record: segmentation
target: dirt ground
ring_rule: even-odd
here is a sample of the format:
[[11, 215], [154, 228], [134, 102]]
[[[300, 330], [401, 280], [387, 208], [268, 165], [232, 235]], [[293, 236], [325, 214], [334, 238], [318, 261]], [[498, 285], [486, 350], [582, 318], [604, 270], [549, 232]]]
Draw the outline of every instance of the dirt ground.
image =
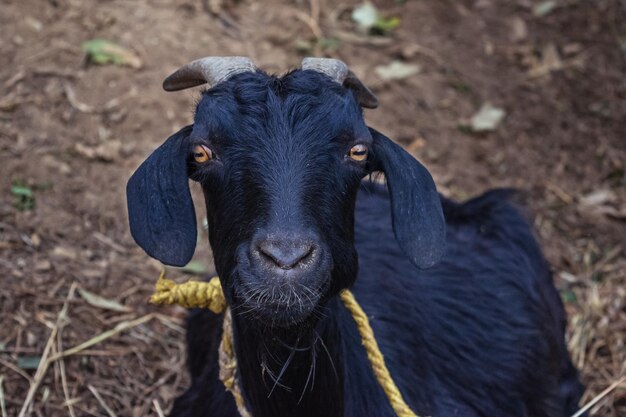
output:
[[[380, 107], [365, 114], [370, 123], [407, 147], [431, 169], [441, 191], [460, 200], [494, 186], [512, 186], [525, 190], [539, 237], [553, 268], [569, 314], [568, 343], [588, 389], [582, 402], [587, 403], [613, 384], [611, 392], [599, 396], [591, 415], [607, 417], [626, 416], [626, 192], [626, 2], [619, 0], [419, 0], [374, 2], [384, 18], [400, 17], [400, 26], [384, 34], [368, 35], [357, 30], [350, 13], [359, 2], [218, 0], [3, 0], [0, 9], [0, 356], [0, 407], [4, 416], [160, 416], [185, 387], [183, 309], [150, 307], [146, 302], [161, 267], [133, 243], [128, 231], [124, 192], [126, 180], [142, 160], [173, 131], [190, 122], [197, 91], [166, 93], [161, 89], [162, 78], [189, 60], [208, 55], [247, 55], [266, 71], [282, 73], [308, 55], [341, 57], [380, 98]], [[141, 59], [141, 68], [89, 64], [80, 43], [95, 38], [107, 39], [132, 50]], [[468, 129], [469, 121], [485, 102], [505, 110], [506, 117], [494, 131], [477, 134]], [[416, 75], [385, 81], [375, 69], [395, 61], [420, 67]], [[210, 274], [212, 267], [205, 235], [196, 258]], [[168, 275], [182, 278], [183, 272], [171, 270]]]

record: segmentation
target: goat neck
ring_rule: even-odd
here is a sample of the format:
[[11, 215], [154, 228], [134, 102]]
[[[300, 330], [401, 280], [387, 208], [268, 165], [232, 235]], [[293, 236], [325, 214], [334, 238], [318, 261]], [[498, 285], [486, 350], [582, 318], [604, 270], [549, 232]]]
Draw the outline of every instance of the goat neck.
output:
[[235, 314], [233, 318], [233, 326], [239, 375], [243, 393], [248, 407], [254, 417], [275, 417], [290, 416], [311, 417], [316, 416], [339, 417], [344, 415], [344, 394], [340, 335], [334, 312], [338, 308], [339, 300], [332, 300], [326, 317], [319, 320], [315, 327], [290, 331], [286, 329], [261, 327], [258, 322], [253, 322]]

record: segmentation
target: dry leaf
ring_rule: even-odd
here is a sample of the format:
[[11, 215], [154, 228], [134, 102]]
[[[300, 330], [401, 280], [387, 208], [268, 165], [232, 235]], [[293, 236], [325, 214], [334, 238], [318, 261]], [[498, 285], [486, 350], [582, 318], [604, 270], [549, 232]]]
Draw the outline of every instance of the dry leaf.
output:
[[605, 205], [608, 203], [614, 202], [616, 199], [615, 193], [610, 190], [605, 189], [603, 190], [597, 190], [587, 194], [583, 196], [579, 199], [581, 205], [590, 207], [595, 206]]
[[54, 257], [58, 257], [70, 259], [77, 259], [78, 256], [77, 251], [71, 248], [61, 246], [57, 246], [53, 249], [52, 254]]
[[89, 60], [95, 64], [100, 65], [111, 64], [128, 66], [135, 69], [138, 69], [142, 67], [142, 61], [133, 51], [107, 40], [101, 39], [93, 39], [82, 44], [82, 48], [87, 54]]
[[365, 2], [353, 9], [352, 14], [352, 18], [357, 24], [361, 30], [366, 31], [370, 29], [375, 25], [378, 20], [378, 14], [377, 10], [374, 5], [368, 2]]
[[378, 66], [375, 68], [375, 72], [381, 79], [386, 80], [395, 80], [404, 79], [416, 74], [420, 72], [420, 67], [415, 64], [409, 64], [399, 61], [393, 61], [388, 65], [382, 66]]
[[542, 17], [547, 15], [557, 8], [558, 6], [557, 2], [553, 0], [547, 0], [549, 1], [544, 1], [539, 3], [533, 7], [533, 14], [538, 17]]
[[83, 299], [88, 303], [93, 306], [104, 309], [120, 312], [129, 312], [133, 310], [128, 307], [123, 305], [117, 301], [110, 299], [105, 298], [81, 288], [78, 288], [78, 291]]
[[492, 131], [496, 129], [505, 116], [506, 114], [504, 110], [493, 106], [489, 103], [485, 103], [475, 115], [471, 119], [470, 126], [473, 132], [477, 132]]
[[77, 153], [86, 158], [92, 160], [100, 160], [106, 162], [111, 162], [118, 158], [119, 158], [122, 145], [121, 141], [117, 140], [110, 140], [96, 147], [85, 145], [78, 143], [74, 146]]
[[553, 71], [557, 71], [563, 69], [563, 63], [561, 59], [557, 48], [554, 44], [550, 43], [543, 48], [541, 61], [533, 66], [529, 72], [529, 76], [534, 77], [538, 77], [546, 75]]

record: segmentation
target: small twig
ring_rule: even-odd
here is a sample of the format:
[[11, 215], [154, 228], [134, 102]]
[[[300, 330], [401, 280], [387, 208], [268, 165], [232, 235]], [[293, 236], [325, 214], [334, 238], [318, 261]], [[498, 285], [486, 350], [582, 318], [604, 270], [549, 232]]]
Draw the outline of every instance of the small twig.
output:
[[157, 399], [153, 399], [153, 404], [158, 417], [165, 417], [165, 415]]
[[57, 354], [49, 358], [50, 362], [73, 355], [114, 336], [125, 330], [138, 326], [149, 321], [154, 318], [153, 312], [134, 320], [120, 323], [112, 329], [104, 332], [72, 348]]
[[19, 417], [23, 417], [26, 415], [27, 411], [30, 406], [36, 392], [46, 373], [49, 366], [52, 362], [48, 359], [59, 328], [63, 325], [66, 319], [70, 300], [73, 298], [77, 285], [75, 281], [70, 287], [69, 291], [63, 306], [57, 317], [56, 322], [52, 330], [45, 347], [38, 367], [34, 377], [33, 382], [30, 386], [26, 398], [18, 416]]
[[583, 407], [579, 411], [572, 415], [572, 417], [579, 417], [591, 408], [610, 393], [624, 382], [626, 381], [626, 375], [612, 384], [610, 386], [595, 397]]
[[94, 107], [87, 104], [79, 101], [76, 97], [75, 93], [73, 89], [66, 81], [63, 85], [64, 91], [69, 102], [74, 108], [83, 113], [91, 114], [92, 113], [97, 113]]
[[80, 112], [88, 114], [101, 113], [111, 110], [119, 106], [122, 100], [128, 97], [133, 97], [137, 95], [137, 88], [132, 87], [125, 93], [117, 97], [115, 97], [106, 102], [101, 108], [97, 108], [91, 105], [81, 102], [77, 98], [73, 88], [68, 82], [64, 82], [63, 86], [65, 94], [71, 106]]
[[91, 391], [94, 396], [110, 417], [117, 417], [117, 416], [110, 407], [109, 407], [101, 396], [96, 389], [96, 388], [91, 385], [88, 385], [88, 389]]
[[0, 408], [1, 416], [3, 417], [7, 417], [7, 413], [5, 401], [3, 386], [4, 375], [0, 375]]
[[142, 393], [143, 397], [148, 395], [155, 390], [163, 385], [167, 380], [179, 372], [178, 371], [177, 369], [171, 369], [167, 372], [153, 384], [152, 385], [145, 388]]
[[94, 232], [93, 237], [100, 242], [108, 246], [114, 250], [121, 253], [126, 253], [127, 249], [121, 245], [119, 244], [109, 237], [99, 232]]
[[155, 313], [155, 318], [157, 319], [163, 324], [173, 330], [181, 334], [185, 334], [186, 331], [184, 327], [183, 327], [178, 323], [170, 317], [159, 313]]
[[9, 362], [5, 361], [5, 360], [0, 358], [0, 364], [13, 371], [18, 374], [24, 378], [31, 384], [33, 383], [33, 379], [25, 372], [18, 367]]
[[7, 80], [4, 84], [5, 89], [9, 89], [24, 79], [26, 74], [24, 70], [22, 69], [21, 69], [15, 73], [11, 78]]
[[310, 11], [311, 19], [313, 23], [313, 26], [319, 30], [320, 37], [324, 35], [323, 34], [319, 23], [320, 19], [320, 12], [321, 8], [320, 7], [319, 0], [310, 0]]
[[51, 68], [41, 68], [33, 70], [33, 74], [37, 76], [53, 76], [67, 78], [77, 78], [78, 76], [73, 72], [68, 71], [59, 69]]
[[[75, 417], [75, 415], [70, 396], [67, 381], [66, 371], [65, 366], [63, 359], [58, 361], [59, 369], [60, 377], [61, 375], [62, 388], [65, 399], [65, 405], [67, 406], [70, 417]], [[59, 332], [57, 336], [57, 351], [62, 352], [63, 350], [61, 333]]]
[[384, 46], [392, 44], [394, 40], [390, 38], [377, 37], [371, 36], [363, 36], [355, 34], [350, 32], [339, 30], [335, 30], [333, 33], [334, 37], [344, 42], [357, 45], [378, 46]]
[[321, 29], [316, 21], [310, 16], [303, 12], [299, 10], [294, 10], [293, 13], [296, 18], [300, 20], [308, 26], [313, 34], [318, 40], [324, 37]]
[[545, 184], [546, 188], [559, 198], [563, 203], [568, 204], [568, 205], [573, 203], [574, 199], [567, 193], [557, 185], [550, 182], [546, 182]]

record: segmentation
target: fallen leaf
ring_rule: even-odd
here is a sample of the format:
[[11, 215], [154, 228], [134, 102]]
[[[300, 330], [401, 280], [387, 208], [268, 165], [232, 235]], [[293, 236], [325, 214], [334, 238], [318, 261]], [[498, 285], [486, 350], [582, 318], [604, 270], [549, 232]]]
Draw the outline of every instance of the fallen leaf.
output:
[[528, 30], [527, 26], [525, 22], [522, 18], [518, 17], [514, 17], [511, 23], [511, 37], [513, 41], [518, 42], [522, 41], [526, 39], [528, 35]]
[[42, 31], [44, 27], [43, 23], [39, 20], [31, 16], [26, 16], [24, 19], [24, 23], [25, 23], [36, 32], [40, 32]]
[[608, 207], [603, 210], [602, 209], [603, 214], [607, 216], [616, 220], [625, 221], [626, 221], [626, 206], [619, 209]]
[[477, 132], [492, 131], [496, 129], [505, 116], [506, 114], [504, 110], [493, 106], [489, 103], [485, 103], [475, 115], [471, 119], [470, 126], [472, 131]]
[[133, 310], [128, 307], [123, 305], [116, 300], [108, 299], [93, 293], [81, 288], [78, 288], [78, 291], [83, 299], [88, 303], [93, 306], [104, 309], [109, 310], [120, 312], [129, 312]]
[[616, 196], [614, 192], [610, 190], [604, 189], [596, 190], [583, 196], [579, 200], [580, 204], [589, 207], [593, 206], [597, 206], [604, 205], [616, 201]]
[[53, 249], [52, 254], [54, 257], [58, 257], [70, 259], [77, 259], [78, 255], [76, 251], [74, 249], [61, 246], [57, 246]]
[[550, 43], [545, 46], [542, 50], [541, 57], [541, 61], [537, 64], [532, 67], [528, 74], [532, 77], [539, 77], [547, 74], [553, 71], [557, 71], [563, 69], [563, 63], [557, 48], [554, 44]]
[[100, 160], [106, 162], [110, 162], [119, 158], [122, 145], [121, 141], [117, 140], [110, 140], [96, 147], [85, 145], [79, 143], [75, 144], [75, 149], [78, 154], [90, 160]]
[[557, 2], [553, 0], [547, 0], [549, 1], [544, 1], [539, 3], [533, 7], [533, 14], [538, 17], [542, 17], [547, 15], [557, 8], [558, 6]]
[[34, 266], [35, 271], [42, 272], [43, 272], [47, 271], [51, 269], [51, 264], [49, 260], [40, 260], [42, 261], [37, 261]]
[[377, 9], [374, 5], [368, 2], [365, 2], [360, 5], [354, 8], [352, 12], [352, 18], [354, 22], [356, 22], [360, 29], [364, 31], [369, 31], [375, 25], [379, 18]]
[[372, 28], [378, 31], [383, 32], [388, 32], [398, 27], [400, 23], [400, 19], [397, 17], [390, 17], [388, 18], [378, 18], [374, 24]]
[[568, 289], [565, 289], [560, 291], [561, 298], [562, 298], [565, 303], [574, 304], [576, 304], [578, 300], [576, 295], [573, 291]]
[[15, 110], [18, 106], [19, 105], [23, 103], [24, 102], [13, 97], [8, 96], [1, 99], [0, 100], [0, 111], [7, 112], [11, 112]]
[[181, 271], [189, 274], [198, 275], [205, 275], [209, 272], [207, 268], [202, 262], [198, 261], [190, 261], [188, 264], [182, 267], [178, 268]]
[[608, 189], [601, 189], [589, 193], [579, 198], [579, 210], [584, 213], [592, 215], [600, 215], [623, 221], [626, 220], [626, 206], [619, 207], [618, 204], [619, 199], [613, 191]]
[[35, 197], [32, 189], [25, 185], [17, 182], [12, 185], [11, 190], [11, 194], [15, 197], [14, 206], [20, 211], [31, 210], [35, 208]]
[[389, 65], [377, 66], [374, 71], [381, 79], [386, 80], [395, 80], [404, 79], [416, 74], [420, 72], [420, 67], [415, 64], [409, 64], [399, 61], [392, 61]]
[[132, 67], [130, 68], [138, 69], [142, 67], [142, 61], [133, 51], [107, 40], [101, 39], [95, 39], [84, 42], [81, 47], [87, 54], [89, 61], [98, 65], [112, 64]]
[[37, 247], [39, 247], [41, 243], [41, 239], [39, 235], [37, 233], [33, 233], [32, 235], [31, 233], [30, 239], [32, 243], [32, 246]]
[[33, 193], [31, 189], [25, 186], [19, 185], [13, 185], [11, 188], [11, 193], [16, 196], [31, 197], [33, 196]]
[[223, 0], [209, 0], [204, 4], [213, 15], [217, 16], [222, 12], [223, 6]]
[[34, 370], [38, 369], [41, 360], [41, 356], [22, 356], [17, 358], [17, 366], [22, 369], [27, 370]]

